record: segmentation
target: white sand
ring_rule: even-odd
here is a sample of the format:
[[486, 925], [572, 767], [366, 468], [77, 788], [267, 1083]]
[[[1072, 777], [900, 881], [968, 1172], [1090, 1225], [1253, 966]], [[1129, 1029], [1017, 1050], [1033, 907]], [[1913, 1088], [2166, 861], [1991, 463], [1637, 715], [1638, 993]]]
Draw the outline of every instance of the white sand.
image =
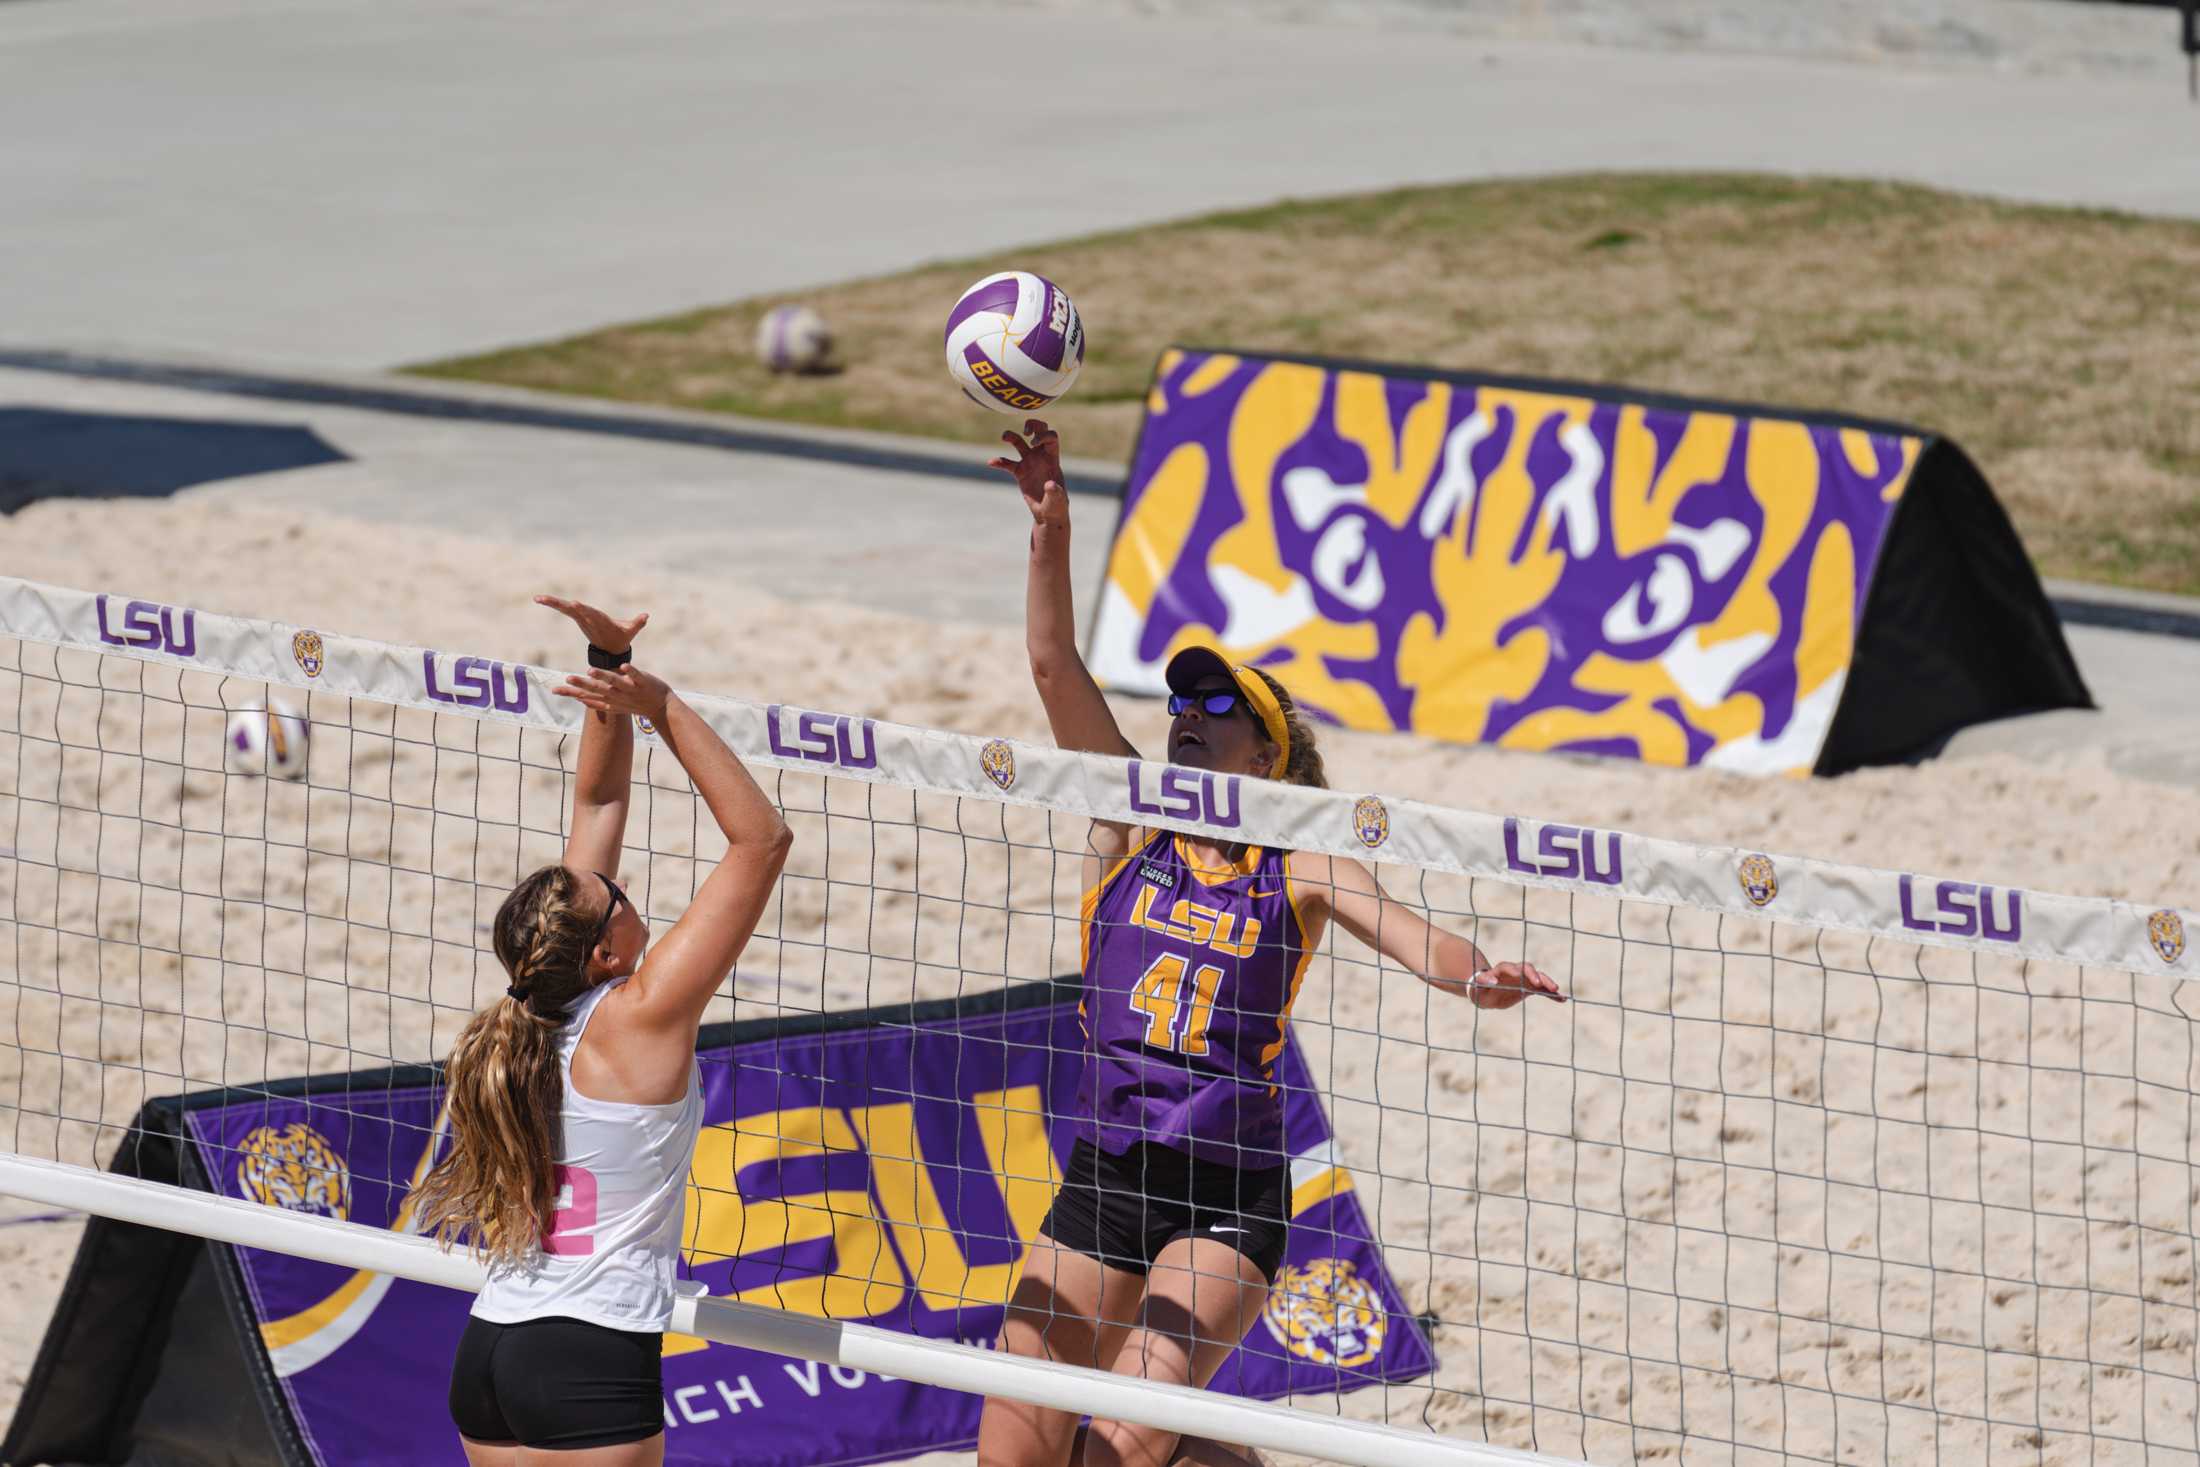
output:
[[[1985, 963], [1784, 928], [1763, 927], [1479, 883], [1429, 882], [1418, 896], [1502, 957], [1522, 952], [1561, 972], [1581, 1003], [1480, 1017], [1393, 971], [1377, 975], [1347, 940], [1312, 972], [1298, 1030], [1402, 1289], [1444, 1319], [1437, 1387], [1360, 1392], [1343, 1409], [1462, 1432], [1594, 1459], [1918, 1461], [1938, 1429], [1942, 1461], [2043, 1448], [2047, 1461], [2088, 1460], [2083, 1432], [2193, 1446], [2191, 1027], [2160, 980]], [[680, 685], [987, 734], [1044, 738], [1017, 632], [764, 599], [722, 586], [353, 522], [244, 513], [192, 496], [161, 503], [40, 504], [0, 524], [0, 567], [40, 579], [551, 665], [573, 663], [574, 636], [525, 597], [542, 589], [654, 613], [640, 658]], [[2200, 888], [2200, 793], [2000, 755], [1807, 783], [1763, 780], [1328, 734], [1332, 783], [1658, 834], [2146, 902]], [[137, 958], [154, 925], [23, 870], [19, 910], [74, 912], [108, 940], [63, 946], [24, 926], [19, 977], [0, 969], [0, 1028], [43, 1046], [232, 1083], [354, 1055], [433, 1053], [478, 992], [469, 946], [483, 911], [462, 886], [396, 883], [367, 904], [438, 938], [343, 946], [340, 923], [229, 922], [215, 957]], [[744, 1001], [812, 1009], [929, 996], [1072, 967], [1075, 863], [1018, 859], [1013, 920], [956, 901], [963, 887], [1000, 892], [1000, 844], [809, 814], [781, 908], [742, 964]], [[476, 851], [470, 813], [512, 800], [555, 810], [554, 782], [518, 780], [509, 736], [450, 719], [432, 732], [444, 747], [376, 739], [362, 710], [349, 818], [329, 858], [355, 879], [394, 857], [489, 886], [530, 851]], [[0, 1229], [1, 1393], [12, 1404], [75, 1229], [44, 1222]], [[35, 1112], [124, 1119], [140, 1090], [55, 1079], [39, 1057], [0, 1048], [0, 1097], [25, 1087], [24, 1114], [0, 1118], [21, 1149], [89, 1153], [88, 1128], [41, 1126]], [[786, 779], [791, 805], [1002, 832], [996, 809]], [[693, 870], [686, 798], [661, 779], [660, 817], [637, 878], [652, 916], [669, 919]], [[248, 1054], [239, 1031], [186, 1021], [244, 993], [290, 1035]], [[431, 769], [445, 822], [415, 829], [373, 798]], [[265, 878], [326, 918], [345, 915], [345, 880], [270, 867]], [[351, 992], [305, 996], [257, 965], [292, 950], [309, 971], [350, 974]], [[258, 809], [221, 811], [211, 773], [167, 792], [242, 837]], [[106, 735], [160, 739], [163, 713], [110, 697]], [[307, 814], [305, 791], [269, 788], [268, 829], [282, 835]], [[1019, 812], [1006, 832], [1068, 850], [1078, 832]], [[1157, 704], [1123, 701], [1125, 728], [1151, 748], [1165, 720]], [[202, 855], [147, 839], [134, 858], [191, 873]], [[210, 930], [188, 905], [173, 920], [187, 950]], [[124, 796], [72, 770], [72, 794], [112, 802]], [[114, 1016], [143, 1007], [145, 1026], [118, 1034]], [[1682, 1423], [1701, 1438], [1684, 1456], [1670, 1445]], [[2140, 1460], [2111, 1441], [2090, 1461]], [[63, 704], [87, 730], [103, 710]]]

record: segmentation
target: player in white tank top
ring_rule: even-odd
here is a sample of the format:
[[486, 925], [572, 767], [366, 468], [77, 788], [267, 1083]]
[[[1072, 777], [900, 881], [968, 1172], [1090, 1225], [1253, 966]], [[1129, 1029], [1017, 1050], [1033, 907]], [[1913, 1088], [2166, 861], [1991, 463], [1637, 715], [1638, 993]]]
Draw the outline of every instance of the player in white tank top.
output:
[[[526, 876], [501, 906], [494, 925], [495, 949], [511, 980], [505, 997], [475, 1016], [445, 1066], [451, 1145], [419, 1187], [417, 1218], [422, 1232], [471, 1244], [490, 1257], [490, 1281], [477, 1299], [452, 1370], [451, 1411], [471, 1467], [513, 1467], [554, 1450], [575, 1467], [652, 1467], [663, 1462], [661, 1348], [674, 1297], [685, 1187], [703, 1110], [694, 1050], [705, 1005], [725, 980], [769, 899], [792, 839], [783, 819], [723, 741], [660, 680], [631, 666], [629, 647], [647, 616], [621, 622], [581, 603], [536, 599], [571, 618], [588, 637], [591, 671], [552, 690], [588, 708], [574, 780], [574, 804], [563, 861]], [[725, 836], [728, 849], [670, 932], [651, 948], [649, 928], [616, 882], [632, 776], [633, 716], [644, 716], [687, 773]]]
[[561, 1113], [563, 1140], [558, 1159], [558, 1208], [541, 1249], [522, 1264], [497, 1264], [471, 1310], [473, 1317], [504, 1325], [546, 1315], [575, 1318], [619, 1329], [663, 1331], [669, 1324], [689, 1165], [703, 1116], [699, 1074], [691, 1061], [686, 1095], [671, 1104], [639, 1104], [598, 1100], [581, 1093], [571, 1082], [572, 1058], [600, 1002], [628, 980], [622, 979], [591, 989], [576, 1003], [559, 1038], [564, 1097]]

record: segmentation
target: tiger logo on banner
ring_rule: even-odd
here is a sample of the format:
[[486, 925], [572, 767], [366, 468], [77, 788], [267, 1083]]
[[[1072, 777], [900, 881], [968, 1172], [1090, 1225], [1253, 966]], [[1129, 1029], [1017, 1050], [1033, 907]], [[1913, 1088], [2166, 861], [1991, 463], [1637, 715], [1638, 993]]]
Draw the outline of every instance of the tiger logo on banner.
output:
[[1388, 1320], [1379, 1294], [1346, 1259], [1322, 1258], [1300, 1266], [1286, 1266], [1280, 1272], [1264, 1306], [1262, 1319], [1272, 1337], [1297, 1357], [1320, 1365], [1363, 1366], [1381, 1356]]
[[305, 1123], [292, 1123], [281, 1127], [261, 1126], [247, 1134], [239, 1146], [238, 1180], [242, 1194], [264, 1205], [341, 1220], [349, 1217], [351, 1182], [349, 1170], [329, 1140]]
[[1891, 432], [1411, 375], [1172, 349], [1159, 364], [1092, 635], [1092, 667], [1106, 686], [1157, 693], [1162, 666], [1181, 647], [1202, 642], [1277, 676], [1303, 707], [1349, 726], [1534, 750], [1569, 750], [1763, 773], [1808, 772], [1827, 736], [1849, 667], [1870, 567], [1926, 440]]

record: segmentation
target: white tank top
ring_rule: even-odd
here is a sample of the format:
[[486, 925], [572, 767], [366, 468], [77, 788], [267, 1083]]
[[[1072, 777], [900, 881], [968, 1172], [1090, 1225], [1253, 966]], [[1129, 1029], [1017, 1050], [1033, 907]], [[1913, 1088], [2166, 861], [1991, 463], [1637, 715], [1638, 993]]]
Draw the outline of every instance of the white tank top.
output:
[[623, 1330], [663, 1331], [669, 1324], [685, 1200], [685, 1185], [702, 1119], [699, 1072], [691, 1062], [686, 1097], [670, 1104], [615, 1103], [588, 1098], [573, 1088], [572, 1059], [597, 1004], [624, 979], [592, 989], [576, 1004], [559, 1036], [563, 1141], [557, 1172], [557, 1210], [540, 1249], [520, 1264], [496, 1264], [470, 1312], [490, 1323], [511, 1324], [546, 1316], [564, 1316]]

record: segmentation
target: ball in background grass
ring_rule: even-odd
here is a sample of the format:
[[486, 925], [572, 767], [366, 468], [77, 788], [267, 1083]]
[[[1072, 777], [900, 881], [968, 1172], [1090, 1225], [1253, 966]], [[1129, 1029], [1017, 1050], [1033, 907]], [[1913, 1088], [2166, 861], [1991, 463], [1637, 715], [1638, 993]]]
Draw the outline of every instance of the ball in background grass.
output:
[[794, 304], [774, 307], [758, 322], [757, 353], [760, 361], [773, 372], [798, 373], [816, 371], [825, 364], [831, 349], [831, 333], [822, 317], [808, 306]]
[[235, 773], [251, 776], [268, 776], [290, 780], [303, 779], [307, 771], [310, 725], [304, 716], [279, 704], [272, 710], [254, 705], [234, 712], [228, 723], [225, 756], [226, 768]]
[[1065, 292], [1053, 282], [1029, 272], [1007, 271], [983, 278], [964, 292], [950, 313], [944, 337], [949, 374], [974, 402], [1003, 414], [1022, 415], [1041, 410], [1068, 391], [1080, 371], [1086, 346], [1080, 316]]

